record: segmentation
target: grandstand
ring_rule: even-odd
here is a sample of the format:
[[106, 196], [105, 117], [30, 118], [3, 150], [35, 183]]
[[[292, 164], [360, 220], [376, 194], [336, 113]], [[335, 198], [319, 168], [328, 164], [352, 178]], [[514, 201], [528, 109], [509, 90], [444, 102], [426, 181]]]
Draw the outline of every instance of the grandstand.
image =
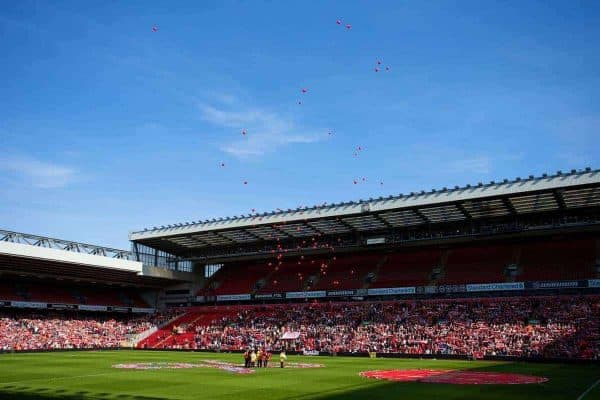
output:
[[308, 298], [394, 296], [479, 291], [475, 285], [494, 284], [494, 291], [522, 292], [552, 287], [547, 281], [572, 281], [562, 287], [594, 290], [599, 274], [600, 171], [589, 169], [485, 183], [357, 201], [157, 227], [131, 233], [132, 251], [137, 260], [168, 266], [178, 262], [190, 262], [196, 272], [204, 270], [205, 279], [189, 302], [195, 304], [266, 300], [295, 300]]
[[[58, 328], [72, 321], [87, 333], [90, 318], [94, 326], [107, 324], [121, 342], [125, 338], [138, 348], [242, 351], [246, 346], [284, 347], [297, 352], [343, 353], [371, 351], [419, 355], [496, 357], [591, 358], [600, 357], [600, 317], [600, 171], [585, 170], [494, 182], [373, 199], [166, 226], [130, 233], [131, 252], [6, 231], [0, 233], [0, 302], [6, 327], [20, 322]], [[114, 340], [104, 341], [91, 334], [87, 340], [39, 342], [36, 348], [48, 346], [105, 348], [116, 345]], [[493, 344], [466, 340], [487, 335], [496, 338]], [[295, 341], [280, 341], [286, 331], [300, 333]]]

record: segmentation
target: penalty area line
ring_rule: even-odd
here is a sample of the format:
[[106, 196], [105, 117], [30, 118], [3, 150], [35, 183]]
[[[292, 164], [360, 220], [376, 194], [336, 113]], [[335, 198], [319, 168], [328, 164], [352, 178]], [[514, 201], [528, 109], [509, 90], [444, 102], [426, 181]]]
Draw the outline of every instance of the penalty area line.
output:
[[72, 379], [90, 377], [108, 375], [116, 374], [120, 372], [114, 371], [116, 372], [111, 372], [95, 374], [79, 375], [69, 376], [50, 378], [39, 378], [24, 380], [15, 381], [7, 382], [0, 382], [0, 387], [7, 385], [14, 384], [24, 383], [38, 381], [52, 381], [59, 380]]
[[594, 389], [594, 387], [598, 385], [600, 383], [600, 379], [599, 379], [595, 382], [589, 387], [576, 399], [578, 400], [582, 400], [590, 391]]

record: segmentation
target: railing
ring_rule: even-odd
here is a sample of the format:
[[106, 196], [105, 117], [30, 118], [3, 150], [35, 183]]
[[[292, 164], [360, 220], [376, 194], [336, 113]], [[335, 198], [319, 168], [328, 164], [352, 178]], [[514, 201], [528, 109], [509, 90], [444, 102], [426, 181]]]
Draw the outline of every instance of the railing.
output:
[[0, 229], [0, 241], [23, 244], [34, 246], [49, 248], [73, 252], [129, 260], [134, 260], [130, 251], [82, 243], [47, 237], [11, 231]]

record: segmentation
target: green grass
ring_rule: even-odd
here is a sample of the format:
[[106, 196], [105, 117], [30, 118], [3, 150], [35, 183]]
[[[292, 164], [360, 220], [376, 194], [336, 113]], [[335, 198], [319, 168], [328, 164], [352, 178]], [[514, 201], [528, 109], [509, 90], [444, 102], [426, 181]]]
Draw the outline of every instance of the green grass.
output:
[[[324, 363], [326, 368], [314, 369], [262, 369], [251, 375], [238, 375], [215, 369], [204, 368], [171, 370], [127, 370], [111, 368], [113, 364], [136, 362], [197, 362], [203, 359], [216, 359], [242, 363], [240, 354], [229, 354], [132, 351], [102, 352], [76, 352], [13, 354], [0, 354], [0, 399], [28, 400], [33, 399], [113, 399], [136, 400], [173, 399], [305, 400], [310, 399], [333, 400], [364, 399], [507, 399], [576, 399], [600, 377], [600, 366], [552, 364], [511, 363], [505, 362], [383, 359], [328, 357], [310, 357], [290, 356], [289, 361]], [[532, 385], [451, 385], [416, 383], [394, 383], [361, 378], [358, 373], [365, 370], [393, 368], [474, 369], [484, 371], [503, 371], [540, 375], [550, 378], [547, 383]], [[600, 399], [600, 384], [585, 396], [584, 400]]]

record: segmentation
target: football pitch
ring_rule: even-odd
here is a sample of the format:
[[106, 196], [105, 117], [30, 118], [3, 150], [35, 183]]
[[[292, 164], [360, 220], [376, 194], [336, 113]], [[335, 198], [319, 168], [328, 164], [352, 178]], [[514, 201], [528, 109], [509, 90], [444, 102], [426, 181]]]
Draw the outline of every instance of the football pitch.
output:
[[[462, 361], [336, 357], [288, 356], [289, 367], [249, 370], [241, 368], [242, 358], [240, 354], [138, 351], [122, 350], [118, 351], [0, 354], [0, 399], [114, 399], [137, 400], [180, 399], [205, 399], [276, 400], [313, 399], [332, 400], [365, 399], [558, 399], [586, 400], [600, 399], [600, 366], [476, 361]], [[407, 370], [432, 373], [443, 371], [489, 372], [519, 374], [547, 378], [543, 383], [521, 384], [455, 384], [423, 382], [400, 382], [362, 377], [359, 373], [374, 370]]]

